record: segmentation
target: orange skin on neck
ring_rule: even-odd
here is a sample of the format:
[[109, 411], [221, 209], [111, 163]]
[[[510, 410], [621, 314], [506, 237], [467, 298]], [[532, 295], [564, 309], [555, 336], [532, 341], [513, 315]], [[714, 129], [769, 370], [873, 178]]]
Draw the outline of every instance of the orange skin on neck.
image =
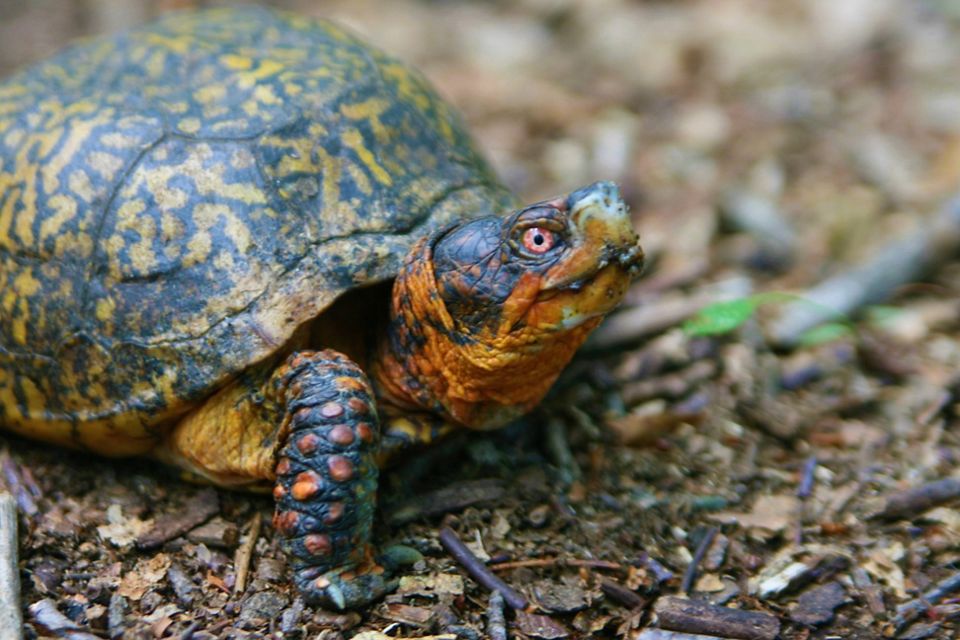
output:
[[[399, 358], [389, 339], [382, 340], [373, 374], [382, 396], [400, 407], [440, 411], [454, 422], [473, 429], [494, 429], [525, 413], [537, 405], [603, 315], [621, 300], [631, 279], [621, 268], [612, 266], [602, 269], [588, 285], [578, 290], [543, 291], [544, 281], [561, 275], [547, 270], [546, 274], [524, 273], [500, 310], [499, 321], [464, 339], [438, 296], [429, 246], [423, 241], [396, 282], [393, 295], [394, 331], [413, 335], [400, 336], [409, 346]], [[574, 327], [562, 330], [563, 321], [576, 313], [589, 316]], [[558, 265], [558, 269], [568, 269], [570, 265]]]

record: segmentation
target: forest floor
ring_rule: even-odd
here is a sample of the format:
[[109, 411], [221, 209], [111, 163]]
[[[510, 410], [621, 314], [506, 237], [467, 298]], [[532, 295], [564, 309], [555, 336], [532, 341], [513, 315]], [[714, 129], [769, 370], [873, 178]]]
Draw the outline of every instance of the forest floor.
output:
[[[540, 409], [502, 433], [461, 436], [383, 475], [378, 543], [411, 545], [423, 555], [388, 598], [362, 611], [340, 614], [304, 606], [293, 592], [271, 523], [270, 499], [182, 483], [173, 472], [151, 463], [100, 459], [0, 436], [0, 466], [10, 488], [20, 491], [22, 602], [28, 637], [219, 638], [482, 638], [692, 638], [661, 629], [725, 638], [949, 638], [960, 625], [960, 490], [960, 204], [949, 205], [960, 186], [960, 13], [955, 2], [680, 0], [658, 2], [547, 0], [509, 2], [289, 0], [282, 7], [336, 19], [421, 69], [461, 112], [504, 181], [525, 200], [538, 200], [599, 179], [617, 180], [632, 208], [650, 264], [623, 306], [597, 333]], [[76, 35], [110, 29], [189, 2], [0, 2], [0, 75], [41, 57]], [[438, 539], [446, 526], [529, 604], [513, 611], [470, 577]], [[822, 309], [852, 302], [864, 290], [869, 295], [812, 331], [802, 321]], [[57, 612], [76, 623], [73, 631], [50, 630]]]

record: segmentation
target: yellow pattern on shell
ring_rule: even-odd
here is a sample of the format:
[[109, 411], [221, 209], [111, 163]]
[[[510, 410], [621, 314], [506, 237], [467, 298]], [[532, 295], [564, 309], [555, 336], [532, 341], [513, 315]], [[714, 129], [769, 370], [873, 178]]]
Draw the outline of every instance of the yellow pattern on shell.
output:
[[251, 7], [171, 14], [154, 24], [116, 37], [90, 40], [0, 83], [0, 428], [114, 456], [150, 451], [166, 428], [252, 364], [268, 358], [346, 289], [393, 277], [405, 252], [423, 233], [465, 216], [496, 212], [510, 204], [450, 110], [415, 72], [330, 23]]

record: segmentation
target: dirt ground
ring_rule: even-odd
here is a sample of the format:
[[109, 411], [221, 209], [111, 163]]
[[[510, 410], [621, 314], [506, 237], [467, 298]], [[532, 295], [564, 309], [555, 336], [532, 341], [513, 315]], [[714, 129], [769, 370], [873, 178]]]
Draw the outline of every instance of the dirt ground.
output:
[[[526, 200], [541, 199], [602, 178], [621, 183], [651, 262], [621, 311], [600, 329], [539, 411], [501, 433], [455, 439], [384, 476], [379, 542], [408, 545], [423, 554], [389, 598], [357, 613], [339, 614], [306, 607], [294, 595], [270, 525], [269, 499], [184, 484], [170, 471], [144, 461], [107, 461], [0, 436], [2, 476], [20, 495], [22, 596], [26, 637], [173, 638], [498, 638], [691, 638], [654, 629], [736, 638], [956, 638], [960, 607], [960, 425], [960, 205], [947, 206], [960, 187], [960, 4], [949, 0], [778, 0], [517, 0], [288, 1], [282, 8], [335, 18], [377, 45], [418, 66], [460, 111], [505, 182]], [[171, 9], [208, 4], [185, 1], [0, 0], [0, 77], [47, 55], [76, 36], [115, 30]], [[447, 526], [530, 604], [525, 611], [506, 610], [449, 555], [437, 536]], [[871, 294], [816, 332], [797, 325], [808, 312], [855, 299], [862, 290]], [[853, 282], [832, 299], [816, 287], [840, 274]], [[72, 620], [77, 629], [56, 631], [53, 610]], [[685, 322], [706, 307], [699, 326]], [[702, 602], [723, 608], [690, 611]]]

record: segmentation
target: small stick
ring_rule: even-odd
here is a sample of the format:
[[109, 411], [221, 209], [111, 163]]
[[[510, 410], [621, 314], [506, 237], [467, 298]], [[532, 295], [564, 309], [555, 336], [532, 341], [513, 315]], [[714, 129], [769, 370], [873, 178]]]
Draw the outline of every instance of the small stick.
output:
[[565, 565], [569, 566], [611, 570], [618, 570], [622, 569], [622, 565], [618, 563], [603, 560], [575, 559], [564, 559], [555, 557], [533, 559], [501, 562], [487, 566], [492, 571], [501, 571], [519, 568], [542, 567], [548, 567], [556, 565]]
[[778, 618], [769, 614], [722, 607], [676, 597], [664, 597], [656, 602], [655, 610], [660, 627], [676, 631], [717, 635], [744, 640], [773, 640], [779, 636], [780, 624]]
[[914, 620], [921, 614], [937, 603], [946, 596], [960, 589], [960, 571], [939, 582], [931, 589], [925, 592], [918, 598], [898, 607], [896, 616], [894, 620], [894, 627], [898, 631]]
[[815, 479], [815, 472], [818, 462], [815, 455], [811, 455], [805, 462], [802, 470], [801, 479], [797, 492], [797, 497], [804, 500], [808, 498], [812, 495], [812, 491]]
[[711, 527], [705, 534], [697, 548], [691, 561], [684, 574], [681, 584], [681, 590], [685, 593], [689, 594], [693, 587], [698, 573], [698, 568], [715, 537], [718, 532], [718, 527]]
[[812, 494], [815, 477], [815, 472], [817, 465], [817, 459], [815, 455], [811, 455], [804, 463], [801, 473], [801, 479], [797, 491], [797, 496], [801, 501], [798, 507], [796, 529], [794, 539], [795, 544], [800, 545], [803, 541], [803, 528], [805, 513], [806, 501]]
[[0, 640], [20, 640], [23, 626], [20, 605], [20, 586], [18, 560], [18, 526], [16, 501], [9, 493], [0, 493]]
[[239, 594], [244, 591], [250, 564], [255, 545], [260, 534], [261, 520], [259, 512], [256, 512], [250, 521], [249, 528], [249, 532], [245, 540], [237, 550], [234, 563], [236, 572], [236, 577], [234, 589], [234, 593]]
[[661, 563], [644, 551], [641, 556], [640, 561], [646, 568], [652, 572], [658, 583], [666, 582], [674, 578], [674, 574]]
[[206, 488], [197, 493], [179, 510], [163, 514], [156, 519], [152, 528], [138, 537], [136, 541], [137, 549], [148, 550], [154, 549], [202, 524], [218, 513], [220, 509], [218, 493], [212, 488]]
[[960, 194], [951, 199], [916, 232], [891, 242], [862, 264], [825, 280], [798, 296], [799, 300], [785, 306], [770, 332], [774, 341], [784, 346], [794, 346], [805, 332], [827, 321], [848, 316], [866, 305], [884, 301], [899, 287], [906, 283], [918, 280], [960, 249]]
[[448, 527], [443, 527], [439, 534], [439, 540], [444, 547], [467, 571], [475, 580], [491, 591], [499, 591], [503, 596], [505, 603], [513, 609], [521, 610], [526, 608], [528, 604], [525, 598], [515, 591], [493, 573], [466, 547], [453, 530]]
[[491, 640], [507, 640], [508, 636], [507, 634], [504, 610], [504, 602], [503, 595], [497, 590], [493, 590], [489, 598], [487, 617], [487, 632]]
[[547, 423], [545, 431], [545, 446], [552, 463], [556, 466], [565, 485], [568, 485], [581, 478], [581, 471], [571, 450], [568, 439], [566, 426], [564, 422], [557, 418], [550, 418]]
[[887, 499], [885, 507], [876, 517], [888, 519], [896, 519], [909, 518], [923, 513], [930, 509], [960, 498], [960, 478], [947, 478], [942, 480], [932, 482], [890, 495]]

